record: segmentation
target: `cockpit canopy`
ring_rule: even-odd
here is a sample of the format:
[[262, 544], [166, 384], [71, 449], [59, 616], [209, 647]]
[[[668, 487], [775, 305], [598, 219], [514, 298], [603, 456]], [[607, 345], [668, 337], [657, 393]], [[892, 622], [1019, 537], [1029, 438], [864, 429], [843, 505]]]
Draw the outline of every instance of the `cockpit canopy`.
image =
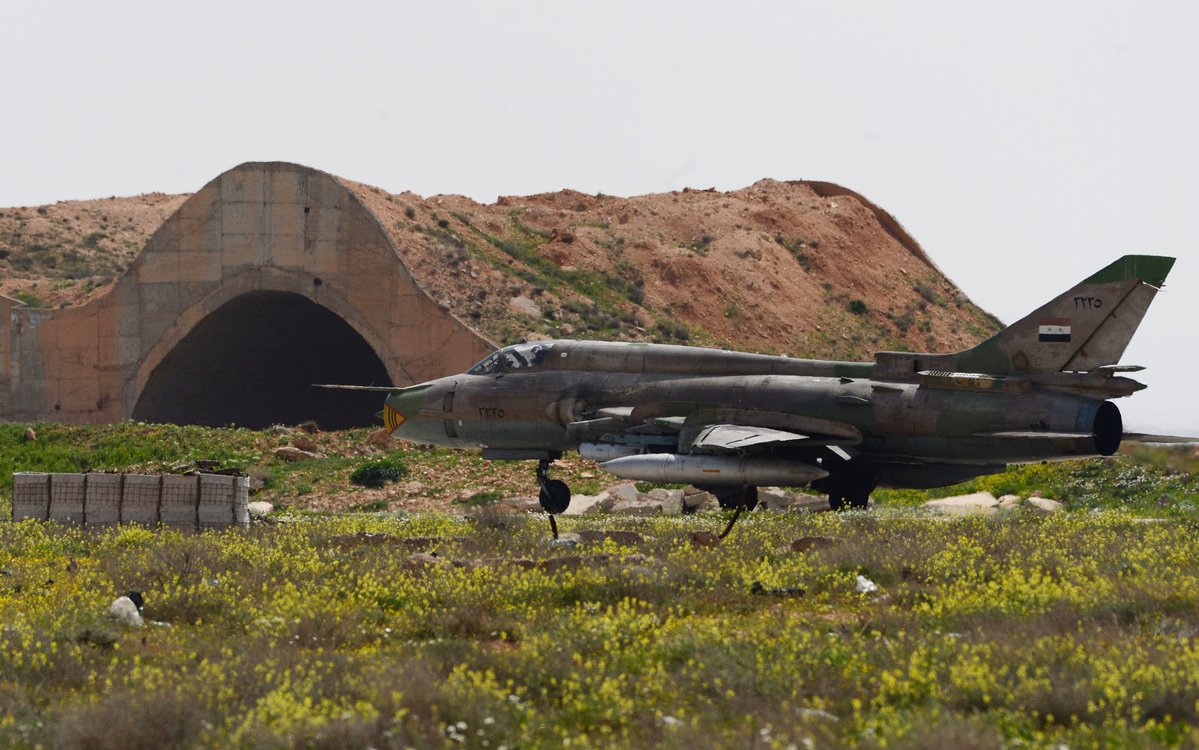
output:
[[466, 374], [477, 375], [482, 375], [533, 369], [538, 368], [548, 357], [552, 344], [545, 342], [530, 342], [506, 347], [495, 352], [468, 370]]

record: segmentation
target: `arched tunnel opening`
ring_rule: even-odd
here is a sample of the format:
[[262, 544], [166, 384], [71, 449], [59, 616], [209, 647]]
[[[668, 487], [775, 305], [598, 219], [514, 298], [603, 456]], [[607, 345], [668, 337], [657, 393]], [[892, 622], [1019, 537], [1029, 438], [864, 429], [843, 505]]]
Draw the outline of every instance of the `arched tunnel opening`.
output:
[[236, 297], [205, 317], [173, 348], [151, 374], [132, 412], [134, 420], [215, 426], [234, 425], [260, 429], [274, 424], [298, 424], [312, 419], [321, 429], [340, 429], [380, 424], [374, 415], [382, 408], [384, 393], [319, 389], [312, 384], [324, 383], [386, 386], [393, 385], [380, 358], [359, 333], [338, 315], [298, 294], [272, 291], [256, 291]]

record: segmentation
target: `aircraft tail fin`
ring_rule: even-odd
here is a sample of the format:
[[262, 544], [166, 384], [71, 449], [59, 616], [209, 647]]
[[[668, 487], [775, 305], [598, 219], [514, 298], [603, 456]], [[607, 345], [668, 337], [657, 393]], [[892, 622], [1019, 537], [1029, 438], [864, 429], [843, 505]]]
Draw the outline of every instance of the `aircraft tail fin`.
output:
[[1139, 255], [1129, 255], [1121, 258], [970, 350], [952, 355], [954, 371], [1001, 375], [1049, 374], [1059, 372], [1087, 372], [1118, 362], [1156, 294], [1175, 262], [1171, 257]]

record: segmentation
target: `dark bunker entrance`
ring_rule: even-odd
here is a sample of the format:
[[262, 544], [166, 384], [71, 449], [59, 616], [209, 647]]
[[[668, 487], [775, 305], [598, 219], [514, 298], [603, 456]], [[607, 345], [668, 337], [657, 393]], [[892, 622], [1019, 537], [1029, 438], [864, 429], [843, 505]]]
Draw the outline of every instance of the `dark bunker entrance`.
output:
[[293, 425], [312, 420], [323, 430], [380, 425], [375, 415], [382, 407], [385, 393], [320, 389], [313, 384], [392, 385], [384, 364], [363, 337], [336, 314], [298, 294], [260, 290], [236, 297], [204, 318], [167, 355], [152, 372], [133, 411], [133, 418], [140, 421], [215, 426], [234, 425], [259, 429], [275, 424]]

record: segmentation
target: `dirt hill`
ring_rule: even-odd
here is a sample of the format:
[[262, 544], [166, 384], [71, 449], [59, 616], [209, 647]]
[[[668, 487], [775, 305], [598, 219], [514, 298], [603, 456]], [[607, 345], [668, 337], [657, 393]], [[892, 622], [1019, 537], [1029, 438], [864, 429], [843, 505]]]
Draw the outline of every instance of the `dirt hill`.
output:
[[[625, 198], [565, 191], [525, 197], [504, 197], [487, 206], [453, 194], [423, 198], [342, 180], [379, 218], [421, 286], [454, 315], [500, 345], [527, 337], [578, 337], [685, 342], [805, 356], [863, 358], [880, 349], [953, 350], [970, 346], [999, 326], [948, 281], [892, 217], [853, 192], [828, 183], [762, 181], [738, 191], [690, 190]], [[56, 307], [80, 304], [106, 291], [163, 221], [189, 196], [149, 194], [135, 197], [63, 202], [41, 207], [0, 209], [0, 292], [31, 305]]]

